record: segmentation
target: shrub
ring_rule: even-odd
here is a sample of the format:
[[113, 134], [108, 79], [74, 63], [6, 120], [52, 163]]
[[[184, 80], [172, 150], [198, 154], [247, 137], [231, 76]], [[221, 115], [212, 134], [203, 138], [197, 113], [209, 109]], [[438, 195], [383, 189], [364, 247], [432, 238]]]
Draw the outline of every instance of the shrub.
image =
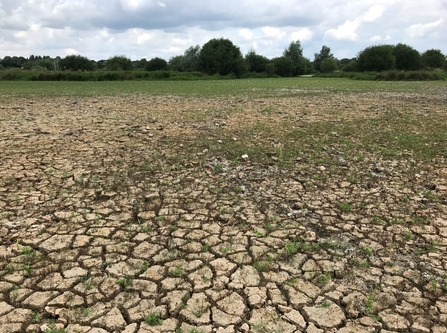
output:
[[358, 61], [358, 70], [361, 71], [376, 71], [376, 72], [389, 70], [394, 69], [396, 60], [393, 54], [393, 46], [389, 45], [380, 45], [368, 47], [359, 53], [357, 63]]

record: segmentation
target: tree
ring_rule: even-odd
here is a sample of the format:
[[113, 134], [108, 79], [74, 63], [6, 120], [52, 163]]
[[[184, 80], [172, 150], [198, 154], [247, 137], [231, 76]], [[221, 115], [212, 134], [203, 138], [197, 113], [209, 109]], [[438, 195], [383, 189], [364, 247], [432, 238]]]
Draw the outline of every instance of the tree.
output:
[[319, 53], [315, 53], [314, 55], [314, 59], [313, 66], [316, 71], [320, 71], [323, 72], [320, 67], [322, 62], [327, 59], [333, 58], [333, 55], [330, 48], [324, 45], [323, 46]]
[[74, 71], [85, 70], [90, 71], [95, 69], [95, 63], [86, 57], [78, 55], [70, 55], [60, 60], [59, 65], [61, 70], [70, 70]]
[[172, 71], [180, 71], [180, 65], [183, 57], [182, 55], [178, 55], [170, 58], [168, 62], [168, 69]]
[[1, 64], [2, 66], [6, 68], [20, 68], [24, 66], [24, 65], [27, 61], [24, 57], [20, 57], [14, 56], [13, 57], [9, 56], [6, 56], [2, 59]]
[[137, 60], [132, 62], [134, 68], [137, 69], [142, 69], [144, 70], [148, 61], [147, 62], [146, 58], [141, 58], [143, 59]]
[[181, 58], [179, 65], [180, 71], [187, 72], [191, 72], [198, 71], [198, 66], [201, 49], [199, 45], [195, 45], [197, 46], [192, 46], [190, 47], [186, 50]]
[[256, 54], [255, 50], [253, 48], [246, 54], [245, 59], [246, 64], [249, 72], [257, 73], [261, 73], [266, 72], [266, 66], [269, 62], [269, 59], [264, 56]]
[[290, 46], [283, 51], [283, 56], [288, 58], [292, 60], [294, 64], [293, 76], [305, 74], [311, 72], [312, 68], [311, 64], [309, 60], [303, 57], [303, 50], [301, 44], [299, 40], [293, 41], [288, 45]]
[[357, 61], [354, 57], [353, 59], [349, 60], [349, 62], [344, 65], [341, 67], [340, 67], [342, 71], [349, 72], [357, 72], [358, 70], [358, 66]]
[[432, 49], [428, 50], [422, 54], [422, 62], [424, 67], [431, 68], [441, 68], [443, 67], [446, 60], [446, 59], [442, 52], [438, 49]]
[[320, 64], [320, 68], [319, 70], [323, 73], [327, 73], [332, 72], [338, 69], [337, 63], [337, 59], [331, 57], [323, 60]]
[[422, 67], [422, 60], [421, 56], [419, 52], [413, 48], [405, 44], [400, 43], [393, 47], [393, 54], [396, 60], [395, 68], [399, 70], [420, 70]]
[[245, 70], [245, 62], [240, 50], [239, 47], [235, 46], [229, 39], [219, 38], [221, 39], [212, 39], [206, 43], [205, 43], [200, 52], [198, 63], [198, 68], [209, 75], [217, 74], [223, 75], [234, 74], [238, 76], [242, 75]]
[[393, 51], [394, 47], [390, 45], [379, 45], [377, 46], [371, 46], [366, 48], [359, 53], [357, 61], [358, 71], [384, 71], [394, 69], [396, 60]]
[[166, 60], [156, 57], [147, 62], [145, 69], [147, 71], [148, 71], [167, 70], [168, 64]]
[[284, 56], [280, 57], [277, 57], [272, 59], [271, 61], [274, 65], [274, 73], [277, 75], [284, 77], [290, 77], [294, 76], [295, 70], [295, 64], [294, 62], [291, 58]]
[[105, 64], [105, 68], [112, 71], [115, 70], [131, 70], [133, 69], [133, 65], [131, 60], [122, 54], [121, 56], [116, 56], [109, 58]]

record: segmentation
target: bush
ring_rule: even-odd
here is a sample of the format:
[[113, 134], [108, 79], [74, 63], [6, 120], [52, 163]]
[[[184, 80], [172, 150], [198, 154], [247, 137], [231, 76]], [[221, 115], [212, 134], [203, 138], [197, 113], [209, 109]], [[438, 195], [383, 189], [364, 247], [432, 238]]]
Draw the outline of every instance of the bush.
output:
[[422, 58], [419, 52], [411, 47], [407, 45], [399, 43], [395, 47], [394, 45], [393, 54], [396, 60], [395, 68], [399, 70], [420, 70], [422, 67]]
[[283, 56], [281, 57], [277, 57], [272, 59], [271, 62], [273, 65], [274, 70], [274, 74], [275, 74], [282, 77], [290, 77], [294, 76], [295, 72], [295, 64], [294, 62], [291, 58]]
[[212, 39], [203, 45], [198, 60], [198, 68], [209, 75], [219, 74], [224, 76], [232, 73], [238, 77], [244, 73], [246, 68], [244, 59], [238, 46], [236, 46], [228, 39], [221, 38], [219, 39]]
[[133, 69], [133, 64], [131, 60], [122, 54], [121, 56], [115, 56], [108, 59], [105, 65], [106, 69], [111, 71], [118, 70], [128, 71]]
[[425, 68], [435, 69], [436, 68], [441, 68], [444, 66], [446, 59], [442, 52], [439, 50], [433, 49], [429, 49], [431, 50], [428, 50], [422, 54], [422, 62]]
[[332, 72], [338, 69], [337, 64], [337, 60], [334, 58], [326, 58], [328, 59], [324, 59], [320, 64], [320, 71], [323, 73], [327, 73]]
[[368, 47], [359, 53], [357, 61], [359, 71], [373, 71], [377, 72], [389, 70], [394, 69], [396, 60], [393, 54], [393, 46], [389, 45], [381, 45], [375, 46]]
[[168, 66], [168, 64], [166, 60], [157, 57], [150, 60], [146, 63], [145, 70], [148, 71], [163, 71], [167, 70]]
[[347, 72], [356, 72], [358, 69], [357, 60], [352, 60], [347, 64], [342, 67], [341, 68], [342, 71]]

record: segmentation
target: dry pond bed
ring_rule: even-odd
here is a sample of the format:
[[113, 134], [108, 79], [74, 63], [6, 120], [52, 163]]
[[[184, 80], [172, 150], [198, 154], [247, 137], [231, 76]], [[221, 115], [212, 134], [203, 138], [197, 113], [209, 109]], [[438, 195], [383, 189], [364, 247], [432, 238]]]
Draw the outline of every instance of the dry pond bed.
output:
[[0, 332], [142, 332], [285, 332], [395, 332], [436, 333], [447, 332], [447, 169], [445, 154], [446, 97], [400, 93], [310, 94], [280, 95], [274, 97], [211, 97], [131, 95], [84, 97], [0, 97]]

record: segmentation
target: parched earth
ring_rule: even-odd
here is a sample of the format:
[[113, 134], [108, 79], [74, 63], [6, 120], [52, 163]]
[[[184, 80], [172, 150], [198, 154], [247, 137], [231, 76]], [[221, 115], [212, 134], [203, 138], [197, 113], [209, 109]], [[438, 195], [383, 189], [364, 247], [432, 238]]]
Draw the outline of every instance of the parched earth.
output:
[[[335, 168], [318, 159], [292, 158], [287, 166], [280, 164], [282, 143], [272, 133], [264, 134], [261, 125], [276, 126], [278, 134], [285, 119], [295, 129], [313, 124], [377, 118], [387, 113], [418, 113], [423, 128], [424, 117], [445, 115], [446, 98], [379, 93], [350, 95], [334, 94], [324, 98], [307, 94], [269, 98], [214, 98], [132, 95], [90, 98], [84, 97], [26, 98], [0, 97], [0, 333], [27, 332], [191, 332], [285, 332], [386, 332], [447, 333], [447, 163], [442, 157], [420, 165], [410, 158], [384, 159], [365, 152], [361, 157], [345, 156], [329, 145], [321, 150], [338, 161]], [[227, 157], [228, 141], [238, 144], [242, 139], [253, 152], [254, 143], [267, 145], [272, 153], [263, 164], [246, 153], [233, 160]]]

